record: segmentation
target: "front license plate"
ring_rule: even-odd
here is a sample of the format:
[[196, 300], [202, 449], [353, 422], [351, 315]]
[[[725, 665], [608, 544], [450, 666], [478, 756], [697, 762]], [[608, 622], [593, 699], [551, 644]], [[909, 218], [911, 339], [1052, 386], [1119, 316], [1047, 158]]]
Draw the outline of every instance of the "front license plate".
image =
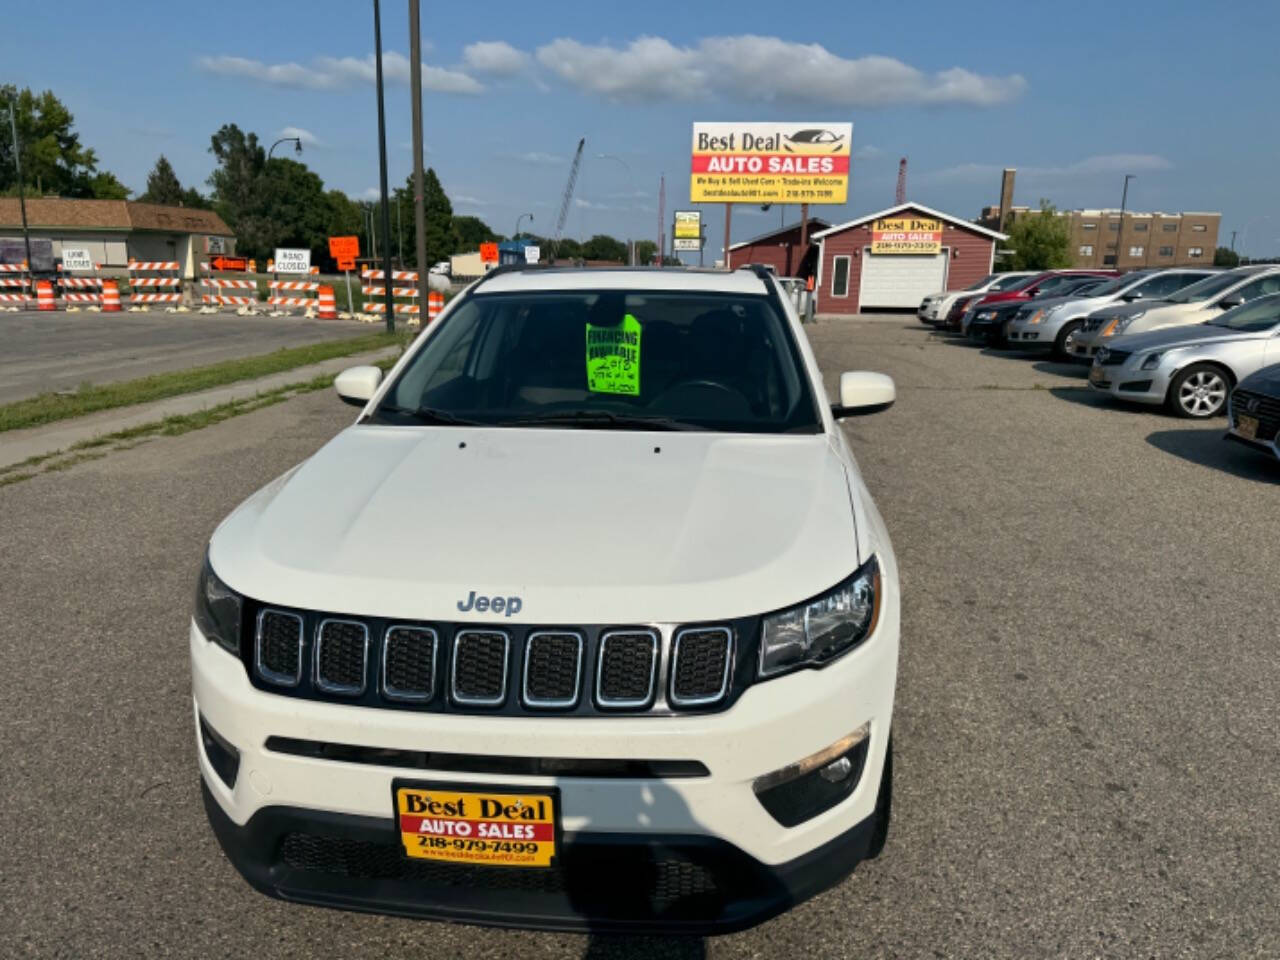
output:
[[1091, 369], [1089, 377], [1090, 382], [1096, 384], [1102, 383], [1105, 379], [1105, 373], [1102, 367], [1096, 366]]
[[404, 853], [411, 858], [485, 866], [547, 868], [553, 864], [559, 841], [559, 793], [556, 789], [509, 791], [457, 785], [398, 782], [393, 782], [393, 804]]
[[1239, 413], [1236, 417], [1235, 432], [1243, 438], [1252, 440], [1256, 439], [1259, 422], [1256, 418]]

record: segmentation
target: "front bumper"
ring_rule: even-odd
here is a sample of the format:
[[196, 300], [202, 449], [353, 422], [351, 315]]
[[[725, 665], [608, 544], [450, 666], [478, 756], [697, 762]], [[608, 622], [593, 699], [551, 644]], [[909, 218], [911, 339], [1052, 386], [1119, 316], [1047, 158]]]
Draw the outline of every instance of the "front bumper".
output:
[[1114, 365], [1104, 365], [1094, 362], [1089, 371], [1088, 384], [1092, 390], [1108, 394], [1117, 399], [1152, 405], [1164, 404], [1174, 371], [1173, 364], [1162, 364], [1155, 369], [1143, 370], [1140, 365], [1146, 354], [1140, 352], [1123, 363]]
[[1099, 348], [1105, 346], [1113, 338], [1099, 336], [1099, 330], [1088, 331], [1081, 329], [1076, 332], [1071, 344], [1071, 356], [1078, 359], [1091, 360]]
[[[597, 717], [434, 714], [343, 705], [276, 695], [252, 687], [241, 661], [206, 640], [193, 624], [190, 631], [194, 712], [240, 753], [238, 772], [230, 789], [218, 775], [198, 735], [197, 747], [211, 821], [230, 859], [256, 888], [282, 898], [348, 908], [524, 926], [571, 928], [726, 930], [747, 926], [780, 912], [847, 873], [865, 850], [885, 763], [898, 655], [899, 603], [895, 581], [887, 577], [881, 619], [874, 633], [860, 647], [821, 670], [807, 670], [753, 685], [726, 711], [709, 714]], [[708, 774], [684, 778], [601, 778], [420, 772], [421, 777], [494, 787], [557, 787], [560, 797], [566, 876], [521, 900], [505, 882], [477, 886], [474, 872], [407, 868], [400, 862], [390, 800], [392, 781], [410, 773], [401, 767], [326, 759], [266, 749], [269, 736], [395, 751], [424, 751], [475, 757], [609, 758], [698, 761]], [[845, 800], [794, 827], [784, 827], [760, 805], [753, 781], [823, 749], [865, 724], [869, 730], [867, 754], [857, 784]], [[690, 893], [658, 908], [631, 901], [627, 879], [607, 864], [629, 859], [640, 863], [638, 876], [653, 876], [657, 864], [674, 873], [660, 884]], [[626, 896], [608, 898], [619, 909], [611, 913], [590, 897], [568, 890], [580, 881], [586, 889], [621, 884]], [[689, 876], [701, 876], [699, 865], [716, 880], [713, 897]], [[288, 841], [292, 833], [319, 838]]]

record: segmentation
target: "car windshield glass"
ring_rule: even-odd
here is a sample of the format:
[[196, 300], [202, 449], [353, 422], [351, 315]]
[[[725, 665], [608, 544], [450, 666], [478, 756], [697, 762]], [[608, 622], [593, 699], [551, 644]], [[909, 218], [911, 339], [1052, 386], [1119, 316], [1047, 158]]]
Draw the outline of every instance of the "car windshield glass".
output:
[[1241, 332], [1258, 332], [1268, 330], [1280, 323], [1280, 294], [1266, 296], [1226, 311], [1219, 316], [1207, 322], [1211, 325], [1222, 327]]
[[1182, 304], [1203, 301], [1242, 281], [1248, 275], [1230, 272], [1211, 276], [1172, 294], [1165, 298], [1169, 302]]
[[962, 289], [966, 291], [975, 291], [983, 289], [997, 276], [993, 274], [986, 276], [967, 287]]
[[1142, 280], [1146, 279], [1146, 275], [1129, 274], [1108, 281], [1090, 290], [1088, 296], [1107, 296], [1118, 292], [1136, 284]]
[[372, 418], [384, 424], [475, 424], [517, 427], [555, 426], [588, 429], [697, 429], [763, 433], [819, 432], [822, 427], [797, 344], [783, 315], [767, 296], [735, 293], [625, 290], [575, 290], [472, 295], [452, 310], [392, 383]]
[[1035, 275], [1025, 275], [1015, 275], [1003, 278], [995, 283], [990, 290], [994, 291], [1000, 291], [1019, 290], [1030, 284]]

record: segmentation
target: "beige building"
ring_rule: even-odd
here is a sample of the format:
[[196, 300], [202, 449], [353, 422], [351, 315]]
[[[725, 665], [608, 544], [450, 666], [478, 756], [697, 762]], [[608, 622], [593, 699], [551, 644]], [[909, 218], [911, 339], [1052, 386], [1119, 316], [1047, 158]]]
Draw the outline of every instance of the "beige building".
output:
[[[1059, 212], [1069, 220], [1073, 266], [1080, 268], [1117, 268], [1124, 271], [1142, 268], [1212, 265], [1219, 237], [1221, 214], [1208, 212], [1152, 213], [1125, 210], [1122, 223], [1119, 209], [1082, 209]], [[1007, 169], [1002, 174], [1000, 207], [984, 207], [978, 221], [981, 225], [1006, 232], [1019, 218], [1041, 214], [1038, 209], [1012, 205], [1015, 170]]]

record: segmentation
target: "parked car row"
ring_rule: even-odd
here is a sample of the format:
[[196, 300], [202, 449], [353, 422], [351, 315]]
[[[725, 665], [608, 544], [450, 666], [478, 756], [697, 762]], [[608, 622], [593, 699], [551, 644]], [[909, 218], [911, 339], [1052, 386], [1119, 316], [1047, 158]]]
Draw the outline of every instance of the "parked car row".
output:
[[[921, 320], [971, 339], [1031, 353], [1048, 353], [1061, 360], [1090, 362], [1089, 387], [1121, 401], [1163, 406], [1173, 415], [1197, 420], [1229, 414], [1228, 437], [1280, 459], [1280, 265], [1256, 265], [1222, 271], [1206, 269], [1154, 269], [1107, 277], [1091, 272], [1067, 270], [1022, 275], [996, 288], [1009, 274], [989, 276], [970, 290], [926, 298], [917, 313]], [[945, 316], [939, 307], [952, 297]]]

